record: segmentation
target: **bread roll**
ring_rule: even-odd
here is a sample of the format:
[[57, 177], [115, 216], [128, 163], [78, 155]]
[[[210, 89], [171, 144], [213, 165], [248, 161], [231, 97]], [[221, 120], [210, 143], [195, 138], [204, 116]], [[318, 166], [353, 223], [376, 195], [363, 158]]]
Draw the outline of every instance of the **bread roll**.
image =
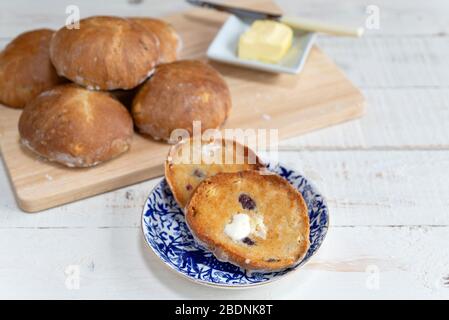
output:
[[199, 61], [185, 60], [166, 64], [162, 64], [157, 67], [155, 73], [142, 87], [133, 101], [132, 113], [136, 126], [140, 132], [151, 136], [155, 139], [162, 139], [168, 141], [173, 130], [178, 129], [186, 129], [192, 136], [193, 130], [193, 121], [201, 121], [201, 130], [220, 127], [229, 115], [231, 108], [231, 101], [230, 92], [225, 82], [217, 71], [207, 64]]
[[24, 33], [12, 40], [0, 54], [0, 102], [9, 106], [17, 108], [23, 108], [26, 103], [43, 91], [63, 82], [64, 80], [57, 75], [56, 71], [50, 61], [49, 52], [50, 41], [54, 31], [47, 29], [40, 29]]
[[96, 165], [115, 157], [129, 149], [133, 133], [133, 126], [131, 117], [125, 107], [107, 93], [91, 91], [71, 84], [56, 87], [42, 93], [34, 100], [25, 107], [19, 121], [19, 131], [22, 144], [34, 152], [52, 161], [58, 162], [69, 167], [87, 167]]
[[194, 192], [185, 212], [187, 224], [195, 237], [198, 241], [212, 251], [219, 260], [230, 262], [245, 269], [271, 271], [284, 269], [293, 266], [300, 261], [306, 254], [310, 244], [309, 239], [310, 227], [307, 206], [301, 194], [283, 178], [277, 175], [258, 171], [243, 171], [235, 173], [220, 173], [203, 181]]
[[51, 42], [50, 51], [51, 59], [58, 73], [78, 84], [92, 89], [99, 90], [130, 89], [135, 87], [146, 79], [154, 70], [155, 66], [159, 59], [159, 45], [157, 37], [153, 34], [146, 31], [142, 26], [127, 19], [116, 17], [97, 16], [80, 20], [80, 29], [68, 29], [64, 27], [56, 32]]
[[171, 25], [164, 21], [158, 19], [150, 18], [130, 18], [134, 21], [141, 25], [149, 31], [155, 34], [159, 40], [160, 48], [160, 56], [159, 63], [169, 63], [177, 60], [178, 55], [181, 45], [181, 40], [179, 36]]
[[[249, 148], [231, 140], [221, 139], [212, 142], [201, 140], [195, 145], [193, 138], [177, 144], [171, 148], [167, 159], [165, 163], [165, 177], [176, 200], [182, 209], [184, 209], [192, 194], [196, 188], [203, 180], [220, 172], [235, 172], [247, 170], [256, 170], [264, 166], [255, 153]], [[199, 161], [195, 161], [197, 157]]]

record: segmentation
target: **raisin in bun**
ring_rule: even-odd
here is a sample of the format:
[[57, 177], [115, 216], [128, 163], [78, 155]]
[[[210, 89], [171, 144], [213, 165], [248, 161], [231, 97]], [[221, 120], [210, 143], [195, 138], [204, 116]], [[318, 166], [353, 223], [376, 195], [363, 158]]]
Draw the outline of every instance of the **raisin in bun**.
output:
[[170, 140], [171, 132], [176, 129], [186, 129], [192, 136], [193, 130], [193, 121], [201, 121], [201, 128], [203, 132], [207, 129], [220, 127], [228, 117], [231, 107], [231, 101], [230, 92], [225, 82], [217, 71], [207, 64], [199, 61], [189, 60], [184, 60], [157, 66], [155, 73], [142, 87], [133, 101], [132, 113], [135, 124], [139, 131], [156, 139]]
[[169, 154], [165, 163], [165, 176], [168, 183], [177, 202], [181, 208], [185, 207], [195, 189], [203, 180], [220, 172], [236, 172], [246, 170], [256, 170], [264, 166], [255, 153], [247, 147], [242, 145], [235, 141], [222, 139], [211, 141], [188, 139], [177, 144], [170, 149]]
[[17, 108], [23, 108], [26, 103], [43, 91], [63, 82], [64, 80], [57, 75], [56, 71], [50, 61], [49, 52], [50, 41], [54, 31], [47, 29], [40, 29], [27, 32], [20, 35], [10, 42], [0, 54], [0, 102], [9, 106]]
[[150, 18], [139, 18], [129, 18], [133, 21], [139, 24], [152, 33], [158, 38], [159, 42], [160, 56], [159, 63], [167, 63], [172, 62], [177, 60], [178, 53], [180, 49], [181, 45], [180, 38], [173, 27], [168, 23], [164, 21], [158, 19]]
[[58, 73], [63, 76], [80, 85], [97, 90], [131, 89], [141, 83], [152, 73], [159, 58], [159, 43], [156, 36], [146, 31], [142, 26], [127, 19], [117, 17], [97, 16], [80, 20], [80, 29], [70, 29], [64, 27], [57, 31], [53, 37], [50, 47], [50, 53], [51, 59]]
[[55, 87], [42, 93], [24, 108], [19, 121], [19, 131], [22, 144], [34, 152], [43, 157], [70, 167], [86, 167], [93, 166], [122, 154], [129, 149], [132, 140], [133, 130], [132, 120], [127, 110], [122, 104], [107, 93], [91, 91], [73, 84]]
[[195, 237], [198, 241], [212, 251], [219, 260], [228, 261], [243, 268], [253, 270], [279, 270], [293, 266], [305, 256], [309, 246], [309, 220], [306, 204], [301, 194], [283, 178], [274, 174], [268, 174], [257, 171], [244, 171], [235, 173], [220, 173], [203, 181], [194, 192], [185, 212], [187, 224]]

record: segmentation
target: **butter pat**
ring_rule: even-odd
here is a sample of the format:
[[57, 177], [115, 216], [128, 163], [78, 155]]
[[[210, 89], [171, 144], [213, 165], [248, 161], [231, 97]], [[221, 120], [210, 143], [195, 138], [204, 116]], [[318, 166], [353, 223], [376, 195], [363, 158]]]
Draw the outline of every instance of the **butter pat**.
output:
[[251, 232], [251, 228], [250, 219], [248, 215], [243, 213], [239, 213], [234, 215], [232, 221], [225, 226], [224, 230], [225, 234], [233, 240], [235, 241], [239, 241], [243, 239], [248, 236]]
[[238, 50], [238, 56], [243, 59], [259, 60], [263, 62], [276, 63], [280, 61], [292, 45], [293, 33], [292, 29], [286, 25], [272, 20], [256, 20], [247, 31], [240, 36]]
[[267, 230], [263, 220], [263, 217], [259, 215], [256, 215], [252, 217], [244, 213], [236, 213], [232, 218], [231, 222], [225, 225], [224, 232], [226, 235], [234, 241], [238, 242], [251, 235], [264, 239], [266, 238]]

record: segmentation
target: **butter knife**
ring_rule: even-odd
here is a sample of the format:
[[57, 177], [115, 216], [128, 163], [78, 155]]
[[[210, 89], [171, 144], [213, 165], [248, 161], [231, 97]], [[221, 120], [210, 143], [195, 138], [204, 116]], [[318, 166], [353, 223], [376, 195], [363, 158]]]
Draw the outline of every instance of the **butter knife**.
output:
[[294, 16], [286, 16], [279, 14], [261, 11], [235, 7], [227, 5], [201, 0], [185, 0], [189, 3], [195, 6], [212, 9], [229, 13], [242, 18], [246, 18], [254, 20], [267, 19], [279, 21], [295, 29], [329, 34], [341, 36], [346, 36], [359, 37], [363, 35], [364, 29], [360, 27], [355, 28], [333, 24], [325, 23], [317, 20]]

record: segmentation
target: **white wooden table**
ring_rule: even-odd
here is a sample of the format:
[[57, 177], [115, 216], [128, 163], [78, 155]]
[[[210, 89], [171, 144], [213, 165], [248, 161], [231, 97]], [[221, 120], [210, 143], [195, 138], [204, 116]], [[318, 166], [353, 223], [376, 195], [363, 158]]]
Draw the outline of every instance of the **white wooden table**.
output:
[[[281, 161], [301, 171], [315, 183], [328, 199], [331, 217], [331, 228], [322, 249], [306, 266], [288, 279], [259, 288], [247, 290], [221, 290], [196, 285], [170, 272], [145, 246], [140, 231], [141, 208], [150, 190], [160, 179], [153, 180], [37, 214], [24, 214], [16, 205], [4, 167], [0, 164], [0, 298], [129, 298], [144, 299], [187, 298], [260, 299], [283, 298], [449, 298], [449, 22], [447, 18], [449, 3], [445, 0], [410, 1], [406, 0], [350, 0], [337, 2], [330, 0], [279, 0], [278, 4], [287, 12], [343, 23], [364, 24], [367, 5], [374, 3], [380, 8], [380, 30], [369, 30], [363, 40], [320, 36], [317, 43], [363, 91], [368, 101], [367, 114], [362, 119], [288, 140], [282, 143]], [[84, 0], [44, 1], [0, 1], [0, 47], [20, 32], [37, 27], [59, 27], [66, 19], [65, 9], [67, 4], [78, 4], [82, 17], [96, 14], [141, 15], [161, 15], [188, 8], [181, 0], [150, 1], [134, 4], [121, 0], [102, 2]], [[79, 270], [79, 284], [75, 279]]]

